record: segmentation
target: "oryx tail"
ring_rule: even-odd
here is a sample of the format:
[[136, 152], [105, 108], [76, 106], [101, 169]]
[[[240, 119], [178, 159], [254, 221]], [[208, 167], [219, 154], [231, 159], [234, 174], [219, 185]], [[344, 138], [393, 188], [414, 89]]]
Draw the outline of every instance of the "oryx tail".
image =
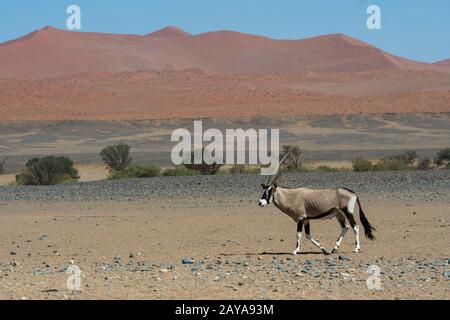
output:
[[359, 197], [355, 192], [347, 188], [342, 188], [352, 193], [357, 197], [357, 201], [359, 208], [360, 216], [360, 220], [364, 228], [364, 232], [366, 237], [370, 240], [375, 240], [375, 236], [373, 235], [373, 231], [377, 230], [371, 225], [366, 217], [362, 207], [361, 204]]

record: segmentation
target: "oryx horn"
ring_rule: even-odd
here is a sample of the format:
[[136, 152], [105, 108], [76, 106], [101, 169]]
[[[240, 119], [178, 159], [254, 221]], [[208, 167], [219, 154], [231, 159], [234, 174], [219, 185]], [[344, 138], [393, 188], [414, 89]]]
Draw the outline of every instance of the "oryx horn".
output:
[[[274, 184], [277, 180], [281, 174], [280, 170], [279, 172], [280, 167], [283, 163], [286, 158], [291, 155], [291, 152], [288, 152], [278, 164], [275, 170], [274, 169], [274, 174], [271, 175], [268, 180], [267, 185], [268, 186], [270, 186]], [[271, 183], [271, 181], [274, 176], [276, 176], [275, 177]]]

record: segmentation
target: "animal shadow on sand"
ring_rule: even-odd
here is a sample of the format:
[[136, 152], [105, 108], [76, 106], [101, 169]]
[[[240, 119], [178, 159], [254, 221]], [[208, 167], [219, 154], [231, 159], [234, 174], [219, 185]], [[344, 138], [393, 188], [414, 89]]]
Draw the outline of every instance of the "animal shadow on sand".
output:
[[[283, 255], [289, 256], [293, 256], [292, 253], [293, 252], [265, 252], [265, 251], [261, 253], [223, 253], [219, 255], [222, 256], [263, 256], [267, 255], [278, 256], [285, 256]], [[321, 252], [302, 252], [297, 255], [325, 255]]]

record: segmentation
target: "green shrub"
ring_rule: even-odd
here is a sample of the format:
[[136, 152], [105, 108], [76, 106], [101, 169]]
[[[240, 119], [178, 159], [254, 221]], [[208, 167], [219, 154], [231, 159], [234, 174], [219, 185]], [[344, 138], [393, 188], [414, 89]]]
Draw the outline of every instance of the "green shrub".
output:
[[51, 185], [60, 184], [64, 182], [78, 180], [79, 178], [77, 170], [73, 166], [73, 161], [66, 157], [58, 157], [48, 156], [50, 157], [38, 158], [34, 158], [28, 161], [26, 165], [16, 177], [16, 182], [20, 185]]
[[260, 168], [256, 166], [248, 166], [240, 164], [237, 164], [230, 168], [229, 172], [232, 174], [253, 174], [260, 173]]
[[416, 151], [408, 151], [401, 154], [391, 156], [386, 158], [388, 160], [393, 160], [402, 161], [406, 163], [407, 165], [412, 166], [416, 161], [418, 157]]
[[374, 166], [373, 165], [370, 161], [363, 158], [357, 158], [352, 161], [352, 166], [354, 171], [359, 172], [361, 172], [372, 171]]
[[230, 173], [233, 174], [240, 174], [245, 173], [246, 168], [245, 165], [241, 164], [237, 164], [230, 168]]
[[383, 158], [382, 160], [397, 161], [402, 161], [410, 165], [414, 164], [417, 159], [417, 155], [415, 151], [409, 151], [399, 154], [397, 154]]
[[281, 168], [280, 171], [284, 173], [294, 173], [298, 172], [302, 173], [313, 172], [314, 170], [312, 167], [304, 165], [305, 164], [300, 164], [298, 167], [294, 168]]
[[114, 171], [110, 171], [107, 177], [108, 180], [117, 180], [126, 179], [130, 179], [130, 178], [125, 171], [116, 171], [112, 170]]
[[[417, 160], [417, 153], [414, 151], [409, 151], [401, 154], [390, 156], [380, 160], [374, 167], [374, 170], [379, 171], [403, 171], [418, 168], [413, 166]], [[422, 163], [421, 165], [426, 165], [426, 163]]]
[[[200, 172], [203, 175], [215, 175], [218, 171], [223, 165], [224, 164], [211, 163], [213, 164], [207, 164], [204, 160], [203, 153], [204, 155], [204, 149], [202, 150], [198, 150], [191, 152], [190, 159], [187, 159], [189, 163], [183, 163], [183, 165], [186, 169]], [[194, 163], [195, 155], [196, 153], [200, 153], [201, 151], [202, 159], [202, 163], [200, 164], [196, 164]]]
[[441, 166], [443, 165], [446, 166], [450, 163], [450, 148], [447, 148], [440, 151], [439, 152], [435, 160], [436, 165]]
[[133, 165], [126, 169], [126, 172], [131, 176], [137, 178], [146, 178], [155, 177], [159, 176], [160, 172], [160, 168], [157, 167], [150, 164], [146, 164], [148, 165]]
[[410, 169], [409, 165], [406, 161], [402, 160], [394, 159], [386, 158], [388, 159], [383, 159], [378, 162], [374, 167], [375, 172], [376, 171], [405, 171]]
[[122, 171], [113, 171], [109, 173], [108, 179], [113, 180], [123, 179], [146, 178], [157, 177], [160, 173], [160, 169], [157, 167], [149, 164], [147, 165], [133, 165], [129, 167]]
[[316, 167], [314, 171], [321, 172], [347, 172], [351, 171], [350, 169], [342, 167], [343, 168], [330, 167], [325, 165], [321, 165], [321, 166]]
[[108, 146], [101, 150], [100, 155], [105, 164], [112, 170], [117, 171], [124, 171], [130, 164], [133, 159], [129, 156], [130, 152], [130, 146], [122, 143], [110, 146]]
[[313, 169], [303, 164], [301, 164], [295, 168], [295, 171], [298, 172], [304, 173], [313, 171]]
[[332, 172], [336, 171], [332, 168], [326, 165], [321, 165], [319, 166], [315, 168], [314, 167], [314, 171], [319, 172]]

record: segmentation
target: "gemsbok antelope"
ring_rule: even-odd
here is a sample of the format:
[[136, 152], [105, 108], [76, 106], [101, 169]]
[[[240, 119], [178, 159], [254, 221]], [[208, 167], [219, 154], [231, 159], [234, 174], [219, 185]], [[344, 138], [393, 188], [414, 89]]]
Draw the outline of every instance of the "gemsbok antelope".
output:
[[[364, 213], [359, 198], [355, 192], [347, 188], [331, 189], [310, 189], [304, 188], [292, 189], [282, 188], [278, 186], [276, 182], [280, 175], [280, 166], [288, 155], [286, 155], [280, 163], [274, 175], [270, 176], [267, 184], [261, 184], [264, 192], [259, 202], [260, 207], [264, 207], [272, 203], [279, 209], [293, 219], [297, 224], [297, 241], [296, 248], [292, 254], [297, 255], [300, 251], [300, 246], [303, 229], [305, 230], [306, 237], [326, 255], [337, 252], [349, 228], [349, 223], [354, 231], [356, 240], [356, 246], [353, 252], [358, 253], [360, 250], [359, 227], [354, 216], [354, 211], [357, 203], [359, 207], [360, 220], [364, 228], [364, 232], [366, 237], [371, 240], [375, 239], [373, 232], [375, 228], [371, 226]], [[341, 227], [341, 233], [336, 243], [334, 248], [331, 252], [325, 248], [316, 240], [311, 237], [310, 220], [330, 219], [335, 216]]]

